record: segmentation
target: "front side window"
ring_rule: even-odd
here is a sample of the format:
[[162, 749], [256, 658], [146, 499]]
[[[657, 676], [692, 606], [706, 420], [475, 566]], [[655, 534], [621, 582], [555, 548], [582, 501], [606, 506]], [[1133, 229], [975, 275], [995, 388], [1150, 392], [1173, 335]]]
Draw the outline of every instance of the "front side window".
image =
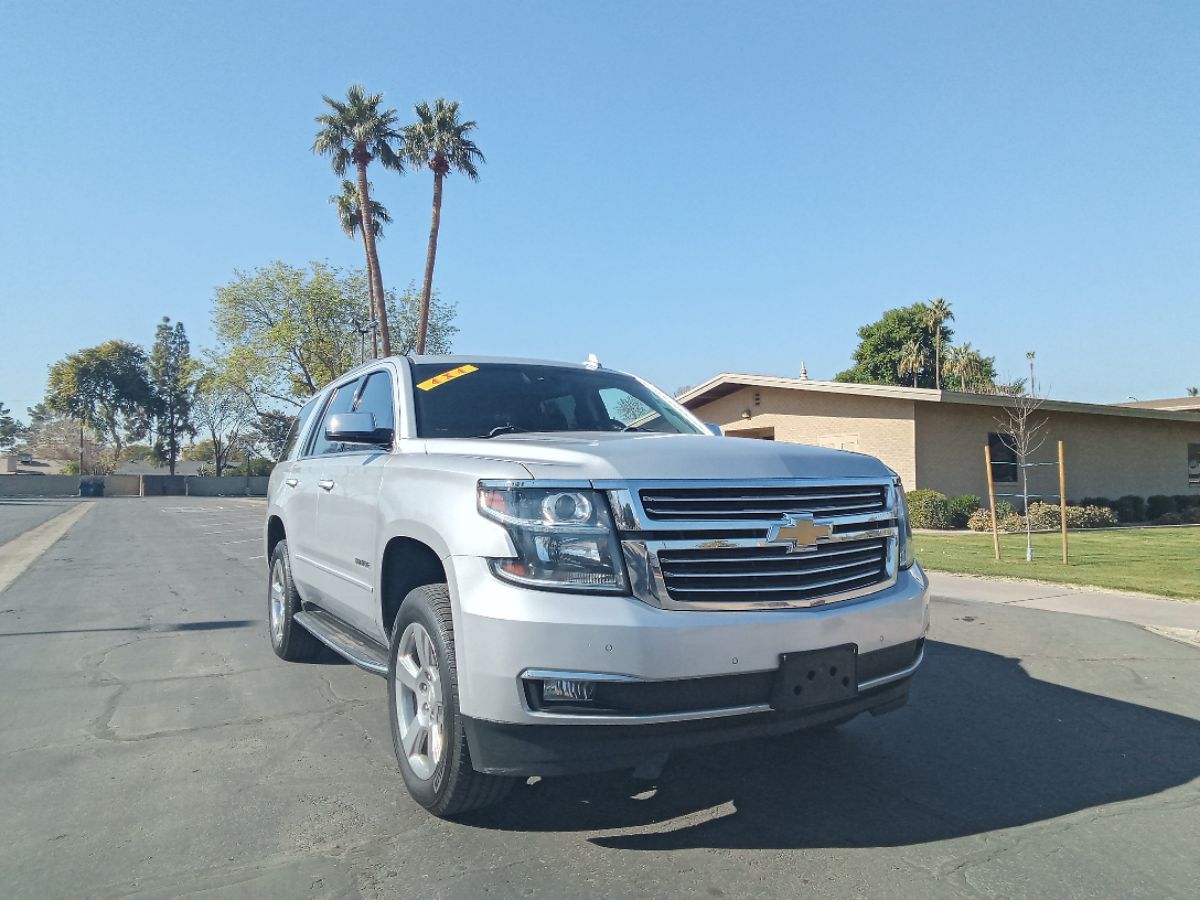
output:
[[622, 432], [701, 433], [691, 421], [686, 412], [630, 376], [604, 370], [512, 363], [483, 363], [454, 366], [422, 363], [413, 365], [414, 399], [418, 436], [428, 438], [494, 437], [506, 433], [543, 432]]
[[325, 433], [333, 415], [351, 412], [356, 396], [356, 389], [359, 384], [359, 380], [355, 380], [337, 388], [326, 406], [321, 420], [311, 439], [309, 451], [306, 455], [323, 455], [341, 452], [345, 445], [339, 442], [331, 442], [326, 440]]

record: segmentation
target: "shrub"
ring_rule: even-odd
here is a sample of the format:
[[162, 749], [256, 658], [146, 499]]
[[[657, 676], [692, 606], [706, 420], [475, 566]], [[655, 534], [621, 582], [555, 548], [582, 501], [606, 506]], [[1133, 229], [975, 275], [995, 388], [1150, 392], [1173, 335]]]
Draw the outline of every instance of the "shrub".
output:
[[[1067, 508], [1067, 524], [1069, 529], [1080, 529], [1110, 527], [1117, 525], [1117, 516], [1111, 509], [1101, 506], [1069, 506]], [[1030, 508], [1031, 523], [1034, 530], [1058, 530], [1061, 526], [1060, 513], [1058, 505], [1031, 501]], [[1018, 532], [1025, 530], [1025, 517], [1010, 508], [1004, 511], [998, 501], [998, 530], [1005, 532]], [[991, 529], [990, 513], [982, 508], [972, 514], [967, 524], [971, 530], [985, 532]]]
[[1114, 509], [1120, 522], [1140, 522], [1146, 520], [1146, 505], [1143, 498], [1135, 495], [1126, 495], [1119, 498], [1114, 505]]
[[927, 489], [916, 489], [906, 494], [912, 527], [931, 529], [948, 529], [952, 527], [949, 504], [945, 495], [939, 492]]
[[1150, 520], [1156, 520], [1168, 514], [1180, 512], [1180, 510], [1174, 498], [1170, 496], [1162, 495], [1153, 495], [1147, 498], [1145, 509], [1146, 518]]
[[1080, 500], [1079, 505], [1083, 507], [1092, 506], [1097, 506], [1112, 509], [1114, 505], [1113, 501], [1106, 497], [1085, 497]]
[[1156, 517], [1152, 520], [1152, 524], [1157, 525], [1182, 525], [1187, 523], [1186, 517], [1179, 512], [1171, 511]]
[[1200, 510], [1200, 494], [1195, 495], [1174, 495], [1172, 499], [1175, 501], [1176, 510], [1182, 514], [1194, 509]]
[[951, 528], [962, 528], [967, 527], [970, 517], [981, 508], [981, 498], [975, 495], [958, 495], [949, 499], [948, 503]]

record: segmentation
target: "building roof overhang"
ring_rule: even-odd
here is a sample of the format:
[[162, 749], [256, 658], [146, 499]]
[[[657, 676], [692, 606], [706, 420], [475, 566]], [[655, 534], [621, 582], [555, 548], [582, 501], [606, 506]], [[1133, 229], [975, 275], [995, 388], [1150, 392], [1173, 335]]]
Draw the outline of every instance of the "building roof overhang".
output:
[[[735, 373], [723, 373], [679, 395], [678, 401], [692, 410], [744, 388], [770, 388], [828, 394], [868, 397], [880, 399], [973, 406], [1004, 407], [1012, 405], [1012, 398], [1004, 395], [983, 394], [886, 385], [876, 385]], [[1129, 418], [1176, 421], [1200, 424], [1200, 412], [1193, 411], [1088, 403], [1046, 399], [1039, 408], [1044, 411]]]

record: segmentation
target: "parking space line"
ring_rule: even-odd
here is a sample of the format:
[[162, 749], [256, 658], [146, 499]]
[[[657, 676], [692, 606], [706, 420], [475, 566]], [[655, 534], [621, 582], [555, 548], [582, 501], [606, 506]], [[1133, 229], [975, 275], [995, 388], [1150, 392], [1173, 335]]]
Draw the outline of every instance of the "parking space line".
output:
[[82, 502], [0, 546], [0, 593], [22, 574], [73, 527], [92, 507], [92, 503]]

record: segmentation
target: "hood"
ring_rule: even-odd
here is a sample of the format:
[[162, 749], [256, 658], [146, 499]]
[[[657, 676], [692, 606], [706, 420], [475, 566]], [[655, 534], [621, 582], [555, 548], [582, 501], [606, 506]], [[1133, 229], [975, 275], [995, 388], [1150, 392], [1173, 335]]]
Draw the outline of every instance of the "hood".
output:
[[487, 440], [445, 440], [428, 442], [428, 453], [512, 461], [524, 466], [533, 478], [567, 480], [627, 480], [799, 478], [890, 477], [890, 470], [876, 458], [862, 454], [789, 443], [700, 435], [615, 433], [580, 433], [576, 434], [515, 434]]

